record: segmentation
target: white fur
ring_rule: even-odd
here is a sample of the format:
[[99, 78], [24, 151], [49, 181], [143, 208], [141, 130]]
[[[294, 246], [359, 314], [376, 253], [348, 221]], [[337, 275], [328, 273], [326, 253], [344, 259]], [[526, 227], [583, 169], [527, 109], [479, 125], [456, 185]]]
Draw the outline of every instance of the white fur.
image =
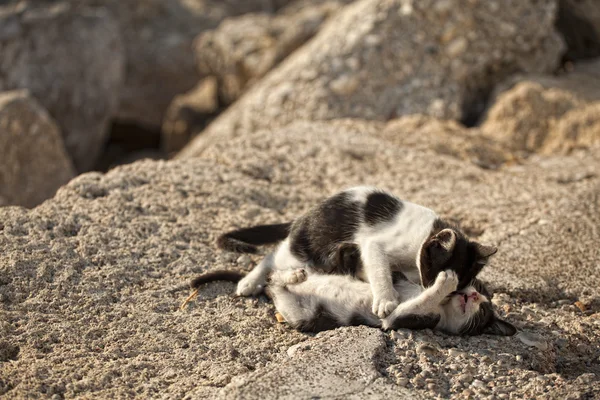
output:
[[[310, 321], [314, 319], [319, 308], [325, 308], [331, 315], [335, 315], [337, 322], [343, 325], [349, 324], [353, 316], [360, 315], [372, 325], [381, 325], [383, 329], [389, 329], [396, 319], [411, 315], [440, 315], [440, 320], [435, 328], [457, 334], [460, 329], [478, 310], [480, 302], [488, 300], [481, 294], [479, 302], [468, 305], [465, 313], [463, 313], [456, 295], [448, 299], [448, 296], [457, 289], [458, 279], [454, 271], [447, 270], [439, 273], [434, 284], [426, 289], [417, 284], [405, 281], [397, 283], [395, 287], [399, 294], [400, 303], [389, 316], [381, 321], [371, 310], [373, 298], [369, 284], [348, 276], [316, 274], [310, 271], [276, 271], [271, 278], [269, 289], [276, 307], [288, 323], [295, 326], [303, 321]], [[460, 292], [470, 295], [475, 291], [471, 286]]]
[[399, 214], [391, 220], [372, 226], [361, 224], [354, 237], [354, 243], [358, 245], [361, 251], [361, 257], [367, 278], [371, 285], [374, 298], [373, 303], [373, 312], [382, 318], [389, 314], [398, 304], [396, 292], [392, 284], [391, 275], [391, 265], [397, 266], [412, 282], [418, 282], [420, 267], [418, 258], [422, 245], [429, 235], [437, 215], [430, 209], [408, 202], [402, 202], [403, 206]]

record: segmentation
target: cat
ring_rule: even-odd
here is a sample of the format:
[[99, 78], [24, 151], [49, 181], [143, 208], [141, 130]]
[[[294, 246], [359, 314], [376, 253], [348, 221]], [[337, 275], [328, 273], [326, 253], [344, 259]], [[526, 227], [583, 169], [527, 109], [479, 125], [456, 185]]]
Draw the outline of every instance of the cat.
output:
[[[470, 240], [461, 230], [440, 218], [430, 209], [398, 198], [390, 193], [371, 187], [359, 186], [342, 191], [326, 199], [292, 222], [244, 228], [229, 232], [220, 236], [216, 242], [220, 248], [233, 251], [253, 253], [257, 251], [256, 246], [281, 242], [276, 250], [268, 255], [247, 275], [238, 284], [236, 293], [241, 296], [257, 295], [265, 288], [267, 278], [273, 270], [296, 270], [308, 266], [330, 274], [349, 274], [369, 283], [372, 295], [372, 313], [383, 319], [397, 307], [400, 299], [392, 279], [393, 271], [401, 272], [413, 283], [419, 282], [422, 287], [431, 286], [439, 272], [447, 269], [455, 271], [459, 278], [458, 288], [463, 289], [470, 283], [497, 250], [494, 246], [486, 246]], [[358, 246], [361, 262], [348, 267], [336, 262], [337, 248], [341, 243], [350, 243]]]
[[[371, 311], [372, 296], [369, 284], [349, 275], [324, 274], [308, 268], [276, 270], [271, 272], [264, 292], [272, 299], [277, 310], [291, 327], [303, 332], [318, 332], [344, 326], [366, 325], [386, 330], [403, 328], [408, 329], [434, 329], [455, 335], [469, 335], [490, 334], [508, 336], [516, 333], [516, 329], [509, 323], [498, 318], [494, 313], [490, 302], [491, 296], [487, 289], [476, 281], [457, 291], [458, 281], [457, 274], [451, 270], [440, 271], [435, 278], [433, 283], [428, 289], [410, 281], [399, 271], [393, 273], [394, 286], [400, 297], [400, 304], [386, 318], [381, 319]], [[341, 267], [351, 269], [361, 262], [357, 246], [352, 244], [341, 244], [337, 250], [336, 257]], [[238, 282], [244, 277], [244, 273], [233, 271], [217, 271], [199, 276], [192, 281], [191, 286], [197, 289], [200, 285], [217, 280], [224, 280]]]

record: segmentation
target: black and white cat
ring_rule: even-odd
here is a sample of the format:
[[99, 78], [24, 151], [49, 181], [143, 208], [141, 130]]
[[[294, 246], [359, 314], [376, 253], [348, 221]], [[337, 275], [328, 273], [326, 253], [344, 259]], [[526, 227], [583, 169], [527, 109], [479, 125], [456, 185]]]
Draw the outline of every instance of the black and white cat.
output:
[[[439, 218], [432, 210], [400, 199], [386, 192], [370, 187], [354, 187], [338, 193], [325, 200], [291, 223], [268, 225], [240, 229], [222, 235], [218, 240], [219, 247], [233, 251], [256, 252], [256, 246], [282, 241], [274, 252], [269, 254], [246, 276], [238, 283], [236, 294], [243, 296], [256, 295], [263, 290], [272, 271], [293, 271], [310, 268], [318, 272], [341, 275], [347, 274], [369, 283], [371, 292], [371, 311], [379, 318], [383, 319], [396, 309], [402, 298], [399, 294], [392, 278], [394, 272], [401, 272], [411, 282], [420, 283], [419, 287], [426, 288], [433, 284], [440, 271], [453, 270], [459, 276], [458, 289], [464, 289], [472, 282], [491, 256], [498, 250], [494, 247], [482, 245], [467, 238], [459, 229]], [[338, 247], [343, 244], [351, 244], [357, 247], [361, 260], [357, 263], [338, 263]]]

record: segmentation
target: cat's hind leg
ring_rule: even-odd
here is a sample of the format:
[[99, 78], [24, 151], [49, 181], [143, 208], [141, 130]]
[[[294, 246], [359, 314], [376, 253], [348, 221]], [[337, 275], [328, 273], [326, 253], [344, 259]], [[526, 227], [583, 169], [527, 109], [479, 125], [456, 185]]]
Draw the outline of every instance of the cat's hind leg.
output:
[[274, 270], [269, 278], [269, 285], [285, 287], [289, 285], [293, 285], [301, 283], [306, 281], [308, 274], [306, 269], [299, 269], [281, 270]]
[[260, 294], [263, 290], [266, 284], [267, 277], [274, 266], [274, 253], [270, 253], [247, 275], [237, 283], [236, 295], [241, 296], [251, 296]]
[[304, 267], [305, 263], [300, 260], [291, 253], [289, 243], [289, 239], [285, 239], [279, 246], [275, 252], [269, 254], [244, 278], [238, 284], [236, 294], [240, 296], [249, 296], [256, 295], [262, 292], [267, 283], [267, 279], [272, 271], [277, 271], [296, 270]]

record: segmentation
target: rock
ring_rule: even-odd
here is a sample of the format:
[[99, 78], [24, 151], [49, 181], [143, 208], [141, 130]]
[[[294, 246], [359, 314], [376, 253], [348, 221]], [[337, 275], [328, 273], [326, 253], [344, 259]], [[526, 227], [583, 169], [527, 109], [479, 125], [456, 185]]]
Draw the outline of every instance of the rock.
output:
[[597, 380], [596, 375], [593, 373], [586, 373], [582, 374], [578, 377], [577, 378], [578, 383], [587, 384], [589, 384]]
[[163, 149], [166, 154], [171, 154], [175, 153], [183, 148], [197, 132], [201, 131], [214, 116], [219, 108], [217, 96], [217, 83], [215, 79], [207, 78], [199, 82], [197, 86], [189, 92], [181, 95], [177, 95], [173, 100], [167, 111], [162, 125], [161, 138], [161, 144]]
[[278, 8], [286, 5], [291, 0], [235, 0], [231, 1], [213, 0], [127, 0], [84, 0], [85, 4], [106, 8], [117, 17], [120, 29], [122, 33], [126, 52], [126, 73], [125, 82], [120, 93], [120, 103], [117, 115], [119, 119], [155, 128], [160, 127], [168, 107], [175, 96], [189, 91], [197, 84], [199, 77], [196, 71], [192, 46], [194, 38], [203, 31], [214, 28], [227, 17], [253, 12], [274, 12]]
[[[557, 1], [511, 1], [510, 5], [486, 1], [455, 0], [452, 4], [461, 13], [453, 14], [436, 11], [433, 0], [410, 2], [410, 9], [405, 9], [405, 0], [361, 0], [347, 6], [328, 21], [315, 37], [256, 84], [234, 105], [221, 115], [179, 155], [183, 158], [196, 156], [214, 141], [227, 140], [244, 132], [285, 125], [296, 120], [328, 120], [336, 118], [361, 118], [384, 121], [396, 116], [419, 113], [446, 119], [463, 119], [481, 99], [479, 93], [492, 87], [509, 74], [520, 71], [539, 72], [554, 71], [564, 46], [552, 26]], [[460, 55], [448, 56], [447, 48], [454, 38], [467, 38], [469, 44]]]
[[448, 350], [448, 354], [453, 357], [465, 357], [466, 355], [464, 352], [459, 350], [455, 348], [452, 348]]
[[435, 355], [439, 353], [439, 350], [433, 345], [429, 343], [421, 343], [417, 346], [416, 351], [418, 355], [424, 354], [427, 355]]
[[542, 336], [529, 332], [521, 331], [517, 336], [519, 340], [528, 346], [535, 347], [543, 351], [548, 349], [548, 344]]
[[514, 86], [510, 87], [511, 83], [502, 85], [509, 88], [497, 95], [481, 127], [484, 137], [490, 137], [516, 151], [551, 153], [567, 153], [577, 148], [593, 146], [600, 142], [600, 89], [600, 74], [587, 73], [590, 66], [600, 67], [599, 61], [582, 66], [581, 70], [559, 78], [540, 76], [528, 76], [511, 79]]
[[600, 119], [597, 105], [600, 101], [600, 60], [575, 63], [572, 72], [558, 76], [533, 74], [529, 75], [515, 75], [497, 87], [491, 101], [491, 105], [480, 128], [483, 138], [492, 138], [509, 149], [519, 152], [566, 153], [581, 147], [588, 147], [600, 142], [600, 135], [595, 127]]
[[2, 55], [0, 62], [0, 90], [28, 89], [56, 121], [62, 133], [67, 151], [79, 171], [89, 170], [95, 163], [106, 141], [108, 121], [117, 111], [119, 89], [123, 83], [124, 55], [118, 25], [110, 14], [104, 10], [73, 6], [63, 2], [55, 4], [44, 2], [20, 2], [15, 5], [0, 6], [0, 51]]
[[[385, 345], [382, 332], [362, 327], [336, 330], [330, 337], [313, 341], [310, 349], [300, 357], [290, 358], [284, 362], [248, 376], [243, 381], [226, 386], [218, 395], [223, 398], [258, 398], [265, 396], [269, 398], [281, 398], [288, 397], [309, 398], [317, 394], [321, 397], [346, 396], [353, 393], [360, 394], [380, 375], [376, 369], [375, 362], [384, 355]], [[410, 391], [388, 383], [383, 384], [378, 382], [370, 389], [380, 396], [394, 394], [394, 397], [410, 399]], [[348, 346], [347, 339], [356, 340], [355, 346]], [[345, 342], [345, 346], [338, 345]]]
[[[379, 122], [345, 120], [324, 122], [299, 122], [280, 128], [251, 132], [209, 148], [201, 158], [166, 162], [146, 161], [115, 168], [106, 174], [92, 173], [81, 175], [58, 190], [56, 196], [30, 211], [15, 207], [0, 208], [0, 289], [3, 316], [0, 327], [3, 342], [19, 347], [18, 356], [3, 367], [0, 394], [18, 398], [33, 396], [50, 387], [64, 397], [151, 397], [230, 398], [327, 397], [352, 398], [431, 398], [428, 385], [434, 382], [441, 397], [457, 397], [465, 393], [491, 393], [491, 381], [513, 388], [512, 398], [535, 398], [547, 396], [550, 383], [536, 379], [546, 374], [561, 373], [551, 393], [560, 399], [576, 392], [593, 399], [600, 391], [600, 382], [580, 383], [576, 377], [587, 372], [597, 353], [589, 353], [600, 338], [592, 319], [555, 307], [552, 302], [566, 298], [598, 298], [600, 294], [594, 275], [600, 256], [596, 235], [600, 216], [596, 203], [600, 177], [592, 177], [573, 183], [558, 183], [560, 174], [597, 171], [600, 166], [600, 149], [594, 148], [564, 156], [545, 157], [490, 172], [468, 162], [424, 148], [400, 147], [373, 134], [386, 125]], [[231, 296], [236, 286], [226, 282], [206, 285], [186, 311], [175, 311], [188, 294], [188, 279], [208, 270], [237, 267], [237, 255], [227, 258], [213, 246], [216, 237], [228, 228], [291, 220], [328, 194], [359, 182], [373, 182], [410, 200], [460, 220], [465, 216], [482, 229], [477, 239], [498, 245], [501, 250], [483, 271], [482, 278], [505, 296], [517, 316], [504, 317], [516, 323], [522, 305], [537, 309], [551, 322], [525, 327], [548, 339], [553, 329], [576, 344], [585, 343], [590, 349], [528, 349], [516, 338], [484, 335], [467, 339], [421, 332], [397, 341], [388, 340], [386, 334], [375, 328], [347, 327], [308, 336], [275, 321], [273, 307], [265, 297], [239, 298]], [[453, 357], [438, 357], [434, 362], [415, 353], [420, 340], [435, 341], [443, 348], [458, 347], [469, 355], [465, 363]], [[456, 377], [466, 372], [487, 385], [483, 388], [457, 386]], [[303, 341], [311, 346], [288, 357], [288, 348]], [[488, 355], [494, 364], [477, 363], [480, 354]], [[393, 382], [404, 377], [413, 383], [404, 388]], [[525, 237], [514, 233], [525, 229], [529, 232]], [[515, 354], [526, 354], [518, 364]]]
[[207, 31], [199, 35], [194, 45], [199, 73], [203, 76], [215, 76], [218, 82], [219, 100], [223, 106], [231, 104], [246, 90], [286, 57], [309, 39], [317, 32], [324, 21], [341, 7], [341, 1], [318, 1], [302, 1], [303, 8], [294, 3], [277, 14], [251, 14], [225, 19], [216, 29]]
[[515, 160], [516, 156], [498, 141], [491, 137], [483, 135], [478, 129], [467, 129], [456, 121], [448, 120], [441, 120], [433, 117], [422, 115], [411, 115], [390, 121], [386, 128], [376, 132], [377, 136], [385, 139], [399, 146], [427, 149], [432, 149], [440, 154], [451, 156], [459, 159], [469, 161], [483, 168], [490, 169], [496, 169], [505, 164]]
[[569, 60], [575, 60], [600, 56], [600, 9], [596, 0], [560, 0], [557, 19], [556, 26], [565, 39], [567, 46], [567, 50], [565, 57]]
[[25, 91], [0, 92], [0, 206], [17, 205], [32, 207], [53, 196], [57, 189], [74, 177], [75, 173], [73, 166], [65, 150], [63, 141], [59, 129], [43, 107]]

